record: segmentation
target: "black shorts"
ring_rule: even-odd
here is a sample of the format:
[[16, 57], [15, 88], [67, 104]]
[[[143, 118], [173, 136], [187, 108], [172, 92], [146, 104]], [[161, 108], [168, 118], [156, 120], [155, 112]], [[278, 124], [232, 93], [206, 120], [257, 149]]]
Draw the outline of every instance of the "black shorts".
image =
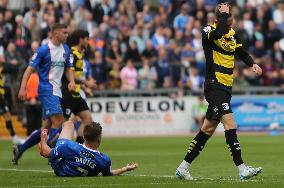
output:
[[2, 115], [10, 111], [9, 108], [8, 104], [4, 96], [2, 95], [0, 95], [0, 115]]
[[89, 108], [86, 102], [81, 96], [77, 97], [73, 97], [72, 95], [73, 94], [68, 91], [67, 92], [62, 91], [62, 97], [61, 104], [63, 112], [64, 117], [66, 118], [70, 118], [71, 114], [77, 115], [79, 113], [83, 111], [89, 110]]
[[207, 87], [204, 92], [206, 101], [210, 104], [209, 105], [206, 114], [206, 118], [209, 120], [215, 120], [220, 123], [220, 119], [223, 115], [227, 114], [232, 113], [231, 104], [230, 105], [231, 98], [231, 94], [227, 91], [220, 89], [215, 88]]

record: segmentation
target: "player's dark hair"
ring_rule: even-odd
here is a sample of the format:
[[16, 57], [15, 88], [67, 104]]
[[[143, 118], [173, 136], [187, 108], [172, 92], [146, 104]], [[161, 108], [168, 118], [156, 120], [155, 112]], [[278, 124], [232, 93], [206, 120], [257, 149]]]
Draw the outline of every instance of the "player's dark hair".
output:
[[94, 142], [98, 142], [102, 133], [102, 128], [100, 124], [101, 123], [96, 122], [92, 122], [92, 123], [86, 125], [83, 131], [83, 134], [85, 141], [90, 143]]
[[71, 47], [79, 44], [81, 38], [82, 39], [86, 37], [89, 37], [89, 32], [85, 30], [81, 30], [79, 29], [74, 31], [68, 36], [67, 40], [67, 44], [70, 48]]
[[217, 5], [215, 9], [215, 17], [219, 22], [221, 15], [221, 13], [219, 11], [221, 4], [225, 4], [228, 5], [229, 9], [229, 15], [231, 18], [232, 14], [232, 7], [228, 2], [224, 2], [220, 1]]
[[52, 32], [53, 32], [58, 29], [66, 29], [67, 27], [67, 25], [66, 24], [56, 23], [52, 26], [51, 31]]

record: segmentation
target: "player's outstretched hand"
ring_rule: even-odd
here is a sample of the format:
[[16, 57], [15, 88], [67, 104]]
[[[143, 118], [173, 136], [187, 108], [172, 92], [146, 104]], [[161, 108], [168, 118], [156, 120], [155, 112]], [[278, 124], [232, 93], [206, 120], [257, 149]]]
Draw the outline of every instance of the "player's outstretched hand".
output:
[[76, 85], [75, 82], [69, 82], [68, 87], [69, 91], [74, 91], [75, 93], [76, 89]]
[[131, 171], [136, 169], [138, 166], [138, 164], [134, 162], [130, 162], [132, 163], [126, 165], [125, 167], [127, 171]]
[[263, 75], [262, 74], [262, 70], [257, 64], [253, 64], [252, 68], [253, 72], [255, 72], [257, 76]]
[[122, 174], [128, 171], [130, 171], [135, 170], [138, 166], [138, 164], [133, 162], [129, 164], [128, 164], [125, 166], [119, 169], [113, 170], [111, 171], [113, 176], [117, 176]]
[[21, 100], [26, 100], [27, 98], [27, 93], [26, 89], [20, 89], [18, 94], [18, 98]]

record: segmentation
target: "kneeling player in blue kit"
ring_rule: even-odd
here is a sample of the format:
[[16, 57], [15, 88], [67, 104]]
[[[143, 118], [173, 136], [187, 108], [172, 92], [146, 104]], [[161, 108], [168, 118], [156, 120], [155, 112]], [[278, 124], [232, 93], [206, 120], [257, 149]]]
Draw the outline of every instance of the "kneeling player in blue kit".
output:
[[43, 129], [41, 136], [41, 140], [39, 146], [40, 154], [44, 157], [48, 158], [52, 168], [57, 176], [96, 176], [100, 174], [100, 173], [104, 176], [112, 176], [119, 175], [125, 172], [134, 170], [138, 167], [138, 163], [131, 163], [119, 169], [115, 170], [111, 170], [111, 162], [110, 158], [106, 155], [98, 151], [101, 142], [102, 134], [102, 128], [99, 123], [94, 122], [85, 126], [83, 133], [84, 139], [85, 140], [84, 144], [79, 144], [72, 141], [73, 136], [74, 132], [74, 125], [72, 121], [67, 121], [63, 124], [63, 128], [55, 147], [51, 149], [46, 143], [47, 139], [47, 129]]

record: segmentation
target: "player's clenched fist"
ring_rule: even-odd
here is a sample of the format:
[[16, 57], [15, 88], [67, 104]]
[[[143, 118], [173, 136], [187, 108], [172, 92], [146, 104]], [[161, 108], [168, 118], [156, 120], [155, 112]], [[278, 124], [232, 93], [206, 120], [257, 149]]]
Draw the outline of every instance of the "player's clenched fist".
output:
[[257, 64], [253, 64], [252, 69], [254, 73], [255, 71], [256, 75], [260, 76], [262, 74], [262, 70]]
[[69, 91], [76, 91], [76, 86], [75, 82], [69, 82], [68, 87]]
[[27, 90], [25, 89], [20, 89], [19, 91], [18, 98], [21, 100], [26, 100], [27, 96]]

